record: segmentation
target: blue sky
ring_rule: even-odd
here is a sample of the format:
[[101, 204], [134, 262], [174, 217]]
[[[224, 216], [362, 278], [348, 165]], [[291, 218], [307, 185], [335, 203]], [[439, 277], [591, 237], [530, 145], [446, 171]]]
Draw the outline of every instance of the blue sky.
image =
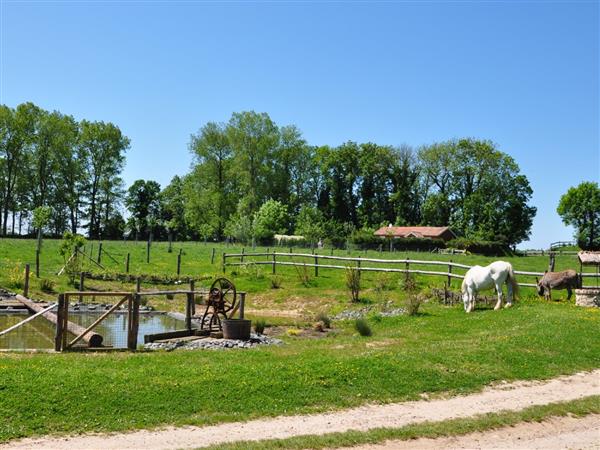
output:
[[208, 121], [227, 121], [233, 111], [252, 110], [268, 113], [278, 125], [297, 124], [310, 144], [337, 145], [348, 140], [395, 145], [406, 143], [415, 146], [462, 136], [490, 139], [515, 158], [534, 189], [533, 203], [538, 209], [531, 240], [521, 247], [546, 247], [551, 241], [570, 239], [573, 231], [563, 226], [555, 210], [560, 196], [571, 186], [585, 180], [600, 180], [599, 120], [599, 2], [231, 2], [97, 2], [1, 1], [0, 102], [12, 106], [27, 101], [83, 119], [112, 121], [132, 140], [124, 176], [128, 184], [138, 178], [155, 179], [165, 186], [174, 175], [187, 173], [192, 159], [187, 149], [188, 137]]

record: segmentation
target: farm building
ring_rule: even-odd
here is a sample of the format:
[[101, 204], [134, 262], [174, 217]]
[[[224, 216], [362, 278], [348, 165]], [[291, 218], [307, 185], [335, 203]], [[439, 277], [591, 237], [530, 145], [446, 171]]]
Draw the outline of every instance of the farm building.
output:
[[382, 227], [375, 232], [374, 235], [384, 238], [393, 238], [397, 239], [408, 238], [419, 238], [440, 239], [447, 241], [457, 238], [455, 234], [449, 227], [413, 226], [388, 226], [386, 227]]

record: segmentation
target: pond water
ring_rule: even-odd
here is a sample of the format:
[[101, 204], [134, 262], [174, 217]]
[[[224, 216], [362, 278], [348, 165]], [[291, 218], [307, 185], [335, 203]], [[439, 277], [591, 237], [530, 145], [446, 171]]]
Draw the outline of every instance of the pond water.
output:
[[[54, 348], [55, 325], [41, 316], [18, 328], [0, 337], [0, 349], [50, 349]], [[161, 313], [140, 313], [138, 339], [138, 345], [144, 344], [144, 335], [169, 331], [185, 329], [185, 322]], [[119, 313], [110, 315], [93, 330], [104, 337], [103, 346], [127, 347], [127, 314]], [[101, 315], [101, 312], [69, 313], [69, 320], [82, 326], [86, 327], [90, 325]], [[26, 318], [29, 314], [23, 313], [12, 313], [10, 314], [0, 314], [0, 331], [4, 330]]]

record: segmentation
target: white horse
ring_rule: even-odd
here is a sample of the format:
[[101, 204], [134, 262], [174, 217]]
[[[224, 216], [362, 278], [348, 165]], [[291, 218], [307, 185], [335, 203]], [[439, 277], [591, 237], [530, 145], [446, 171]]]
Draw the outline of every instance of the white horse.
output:
[[516, 280], [512, 266], [510, 263], [502, 261], [496, 261], [485, 267], [479, 266], [475, 266], [468, 270], [463, 280], [461, 288], [465, 311], [468, 313], [474, 310], [475, 306], [476, 295], [479, 291], [488, 289], [495, 288], [497, 292], [498, 300], [495, 306], [494, 310], [499, 310], [502, 305], [502, 286], [506, 281], [507, 285], [507, 301], [505, 307], [512, 306], [513, 299], [517, 296], [519, 287]]

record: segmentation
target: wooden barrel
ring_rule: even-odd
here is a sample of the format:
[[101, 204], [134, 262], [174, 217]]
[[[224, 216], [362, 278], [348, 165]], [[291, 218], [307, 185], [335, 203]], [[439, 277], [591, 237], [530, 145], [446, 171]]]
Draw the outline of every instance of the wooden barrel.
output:
[[227, 339], [246, 340], [250, 339], [251, 324], [251, 320], [241, 319], [227, 319], [222, 321], [223, 329], [223, 338]]

